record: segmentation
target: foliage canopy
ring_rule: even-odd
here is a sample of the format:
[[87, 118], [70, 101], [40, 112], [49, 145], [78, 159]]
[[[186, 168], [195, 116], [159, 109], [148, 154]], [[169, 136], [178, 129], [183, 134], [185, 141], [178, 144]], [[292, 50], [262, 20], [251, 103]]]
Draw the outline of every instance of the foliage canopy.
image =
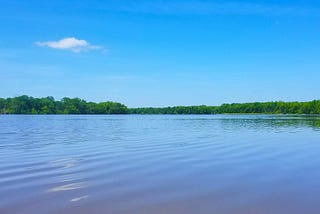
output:
[[37, 98], [24, 95], [12, 98], [0, 98], [0, 113], [3, 114], [129, 114], [207, 114], [241, 113], [272, 114], [320, 114], [320, 100], [316, 100], [308, 102], [265, 102], [243, 103], [223, 104], [220, 106], [207, 106], [203, 105], [199, 106], [181, 106], [158, 108], [149, 107], [143, 108], [128, 108], [123, 104], [111, 101], [98, 103], [90, 102], [77, 98], [63, 98], [57, 102], [53, 97]]
[[95, 103], [93, 102], [87, 102], [81, 99], [77, 98], [68, 98], [66, 97], [57, 102], [53, 97], [38, 98], [34, 98], [29, 96], [24, 95], [18, 97], [3, 99], [5, 98], [0, 98], [0, 113], [5, 114], [126, 114], [128, 110], [126, 106], [120, 103], [108, 101], [108, 102]]

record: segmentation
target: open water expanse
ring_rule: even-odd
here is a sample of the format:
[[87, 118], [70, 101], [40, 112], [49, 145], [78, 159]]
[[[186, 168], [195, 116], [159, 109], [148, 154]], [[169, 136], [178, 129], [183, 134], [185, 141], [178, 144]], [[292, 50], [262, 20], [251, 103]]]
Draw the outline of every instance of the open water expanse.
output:
[[67, 214], [71, 213], [146, 214], [305, 214], [320, 214], [320, 118], [315, 116], [236, 115], [0, 115], [0, 214], [40, 214], [52, 213]]

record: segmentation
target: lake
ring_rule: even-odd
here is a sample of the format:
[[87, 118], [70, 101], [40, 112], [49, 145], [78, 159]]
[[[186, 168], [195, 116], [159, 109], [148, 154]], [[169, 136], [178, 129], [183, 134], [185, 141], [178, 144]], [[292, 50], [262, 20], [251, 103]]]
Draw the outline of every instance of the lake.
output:
[[318, 214], [320, 210], [320, 118], [315, 116], [238, 115], [0, 115], [0, 213], [17, 214], [57, 213], [61, 214], [74, 213], [147, 214], [162, 214], [166, 213], [183, 214], [193, 213], [198, 214]]

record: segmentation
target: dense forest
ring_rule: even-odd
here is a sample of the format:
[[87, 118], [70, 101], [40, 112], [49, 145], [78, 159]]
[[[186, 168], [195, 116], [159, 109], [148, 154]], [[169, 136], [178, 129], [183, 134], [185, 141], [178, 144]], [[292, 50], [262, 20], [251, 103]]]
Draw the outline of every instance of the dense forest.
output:
[[129, 109], [129, 113], [134, 114], [213, 114], [236, 113], [242, 113], [271, 114], [320, 114], [320, 100], [315, 100], [308, 102], [265, 102], [261, 103], [257, 102], [253, 103], [246, 103], [240, 104], [236, 103], [230, 104], [224, 104], [220, 106], [204, 106], [206, 105], [198, 106], [178, 106], [174, 107], [154, 108], [135, 108]]
[[246, 103], [240, 104], [236, 103], [230, 104], [224, 104], [220, 106], [207, 106], [203, 105], [199, 106], [182, 106], [158, 108], [154, 108], [150, 107], [146, 108], [128, 108], [123, 104], [115, 102], [102, 102], [98, 103], [90, 102], [77, 98], [68, 98], [66, 97], [60, 100], [56, 100], [52, 97], [36, 98], [24, 95], [19, 97], [9, 98], [0, 98], [0, 114], [213, 114], [236, 113], [277, 114], [320, 114], [320, 100], [316, 100], [308, 102], [264, 102]]
[[66, 97], [57, 102], [53, 97], [38, 98], [34, 98], [29, 96], [24, 95], [18, 97], [3, 99], [5, 98], [0, 98], [0, 113], [5, 114], [124, 114], [128, 112], [127, 107], [122, 104], [114, 102], [99, 102], [101, 103], [87, 102], [78, 98], [68, 98]]

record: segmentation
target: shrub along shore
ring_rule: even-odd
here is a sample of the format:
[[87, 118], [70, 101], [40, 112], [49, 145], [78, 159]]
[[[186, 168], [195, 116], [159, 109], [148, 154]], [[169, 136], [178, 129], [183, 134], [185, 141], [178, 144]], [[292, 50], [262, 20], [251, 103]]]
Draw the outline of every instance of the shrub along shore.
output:
[[157, 108], [152, 107], [142, 108], [128, 108], [123, 104], [109, 101], [100, 103], [90, 102], [77, 98], [68, 98], [66, 97], [60, 100], [56, 100], [52, 97], [38, 98], [24, 95], [12, 98], [0, 98], [0, 114], [229, 114], [292, 114], [320, 114], [320, 100], [316, 100], [307, 102], [284, 102], [280, 101], [274, 102], [235, 103], [231, 104], [223, 104], [219, 106], [208, 106], [204, 105], [198, 106], [181, 106]]

